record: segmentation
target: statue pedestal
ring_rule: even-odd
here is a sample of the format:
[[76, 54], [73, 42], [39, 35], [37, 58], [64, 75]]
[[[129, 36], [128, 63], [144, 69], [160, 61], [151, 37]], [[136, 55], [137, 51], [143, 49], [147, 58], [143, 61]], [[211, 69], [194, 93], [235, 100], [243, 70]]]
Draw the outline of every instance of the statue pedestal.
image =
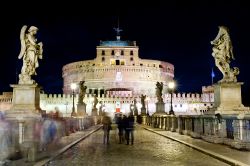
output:
[[218, 114], [216, 113], [223, 114], [237, 114], [242, 113], [239, 111], [243, 111], [247, 109], [242, 103], [241, 94], [241, 85], [244, 83], [240, 82], [232, 82], [230, 83], [220, 83], [214, 84], [214, 107], [209, 111], [205, 114]]
[[141, 109], [141, 115], [146, 115], [146, 109], [147, 108], [143, 107]]
[[10, 120], [13, 120], [27, 118], [40, 118], [41, 116], [40, 110], [41, 112], [40, 103], [40, 88], [38, 85], [32, 84], [23, 84], [21, 85], [11, 85], [12, 88], [13, 86], [13, 95], [12, 106], [10, 110], [11, 111], [7, 111], [6, 118]]
[[86, 104], [84, 103], [80, 103], [82, 104], [77, 104], [77, 114], [78, 116], [82, 116], [82, 117], [86, 115]]
[[167, 113], [165, 111], [165, 103], [163, 102], [157, 102], [156, 105], [156, 112], [152, 115], [154, 116], [167, 115]]
[[10, 110], [6, 112], [6, 119], [11, 123], [13, 127], [13, 128], [17, 130], [14, 132], [12, 131], [13, 140], [17, 140], [13, 142], [15, 149], [15, 151], [21, 151], [22, 155], [28, 155], [28, 161], [35, 161], [37, 156], [36, 154], [38, 146], [37, 146], [39, 141], [35, 136], [34, 132], [36, 132], [34, 127], [38, 124], [42, 117], [41, 115], [40, 102], [40, 88], [38, 85], [34, 84], [22, 84], [20, 85], [11, 85], [12, 88], [13, 86], [13, 95], [12, 106]]
[[97, 116], [97, 108], [93, 108], [92, 110], [92, 114], [90, 115], [94, 116]]

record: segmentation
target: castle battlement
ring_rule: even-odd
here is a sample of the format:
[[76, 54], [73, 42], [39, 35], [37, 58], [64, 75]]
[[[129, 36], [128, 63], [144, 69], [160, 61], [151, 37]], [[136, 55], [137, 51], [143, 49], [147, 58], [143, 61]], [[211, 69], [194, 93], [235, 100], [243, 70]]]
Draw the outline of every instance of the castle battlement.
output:
[[[173, 94], [172, 98], [174, 102], [195, 102], [204, 102], [202, 99], [204, 98], [205, 94], [191, 93], [173, 93]], [[66, 101], [70, 102], [74, 99], [73, 98], [72, 94], [40, 94], [40, 98], [41, 100], [46, 102], [47, 101], [51, 103], [56, 102], [54, 103], [58, 103], [58, 101], [62, 101], [60, 102]], [[140, 96], [133, 96], [135, 97], [129, 96], [123, 96], [112, 94], [114, 95], [101, 95], [97, 96], [98, 100], [101, 101], [105, 102], [121, 101], [133, 101], [135, 98], [136, 100], [136, 101], [140, 103], [141, 101]], [[0, 102], [12, 102], [12, 95], [8, 94], [9, 95], [0, 95]], [[93, 94], [85, 94], [84, 101], [89, 103], [92, 102], [93, 98]], [[163, 95], [164, 102], [169, 102], [171, 97], [171, 94], [168, 93]], [[157, 102], [157, 98], [155, 97], [149, 97], [149, 101], [153, 102]], [[77, 94], [75, 94], [75, 100], [77, 103], [79, 95]]]
[[[175, 111], [180, 112], [184, 114], [193, 114], [195, 110], [201, 113], [206, 112], [208, 108], [213, 106], [214, 97], [212, 93], [204, 93], [200, 94], [196, 93], [173, 93], [172, 100], [173, 106]], [[72, 109], [73, 99], [72, 94], [46, 94], [42, 93], [40, 96], [40, 106], [42, 110], [46, 110], [46, 112], [49, 112], [57, 110], [61, 111], [65, 116], [69, 116]], [[106, 109], [110, 111], [114, 111], [117, 103], [120, 103], [122, 110], [126, 110], [126, 114], [130, 110], [130, 106], [136, 101], [137, 109], [138, 107], [139, 111], [142, 105], [140, 95], [135, 95], [133, 96], [121, 94], [117, 94], [113, 93], [115, 94], [97, 95], [98, 103], [98, 107], [105, 104]], [[12, 104], [12, 93], [3, 93], [3, 95], [0, 95], [0, 107], [1, 111], [5, 111], [10, 109]], [[86, 108], [89, 114], [91, 112], [93, 105], [93, 98], [94, 94], [89, 94], [89, 93], [85, 95], [83, 100], [86, 104]], [[149, 100], [145, 101], [145, 104], [147, 104], [149, 110], [153, 113], [155, 109], [155, 103], [157, 102], [157, 98], [154, 96], [148, 96]], [[167, 93], [163, 95], [163, 99], [165, 106], [166, 112], [170, 106], [171, 94]], [[79, 94], [75, 94], [74, 98], [75, 102], [75, 106], [77, 106]]]

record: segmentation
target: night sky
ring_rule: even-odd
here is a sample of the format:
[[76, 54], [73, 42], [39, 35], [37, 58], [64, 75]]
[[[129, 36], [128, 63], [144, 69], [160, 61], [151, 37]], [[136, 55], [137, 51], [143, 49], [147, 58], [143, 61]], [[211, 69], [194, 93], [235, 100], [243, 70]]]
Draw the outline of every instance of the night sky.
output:
[[[6, 6], [9, 12], [1, 11], [0, 42], [1, 59], [0, 64], [0, 92], [12, 90], [9, 85], [16, 83], [16, 77], [20, 72], [22, 64], [22, 60], [17, 59], [20, 49], [20, 41], [19, 36], [22, 25], [32, 25], [37, 26], [39, 30], [37, 35], [38, 41], [42, 41], [44, 45], [44, 59], [39, 61], [40, 66], [37, 70], [38, 76], [34, 77], [37, 82], [41, 85], [46, 93], [62, 93], [63, 80], [62, 77], [62, 68], [65, 64], [77, 61], [94, 59], [96, 55], [96, 48], [100, 40], [115, 40], [115, 33], [113, 28], [117, 27], [118, 17], [120, 22], [121, 34], [121, 39], [136, 41], [139, 48], [139, 57], [145, 59], [152, 59], [164, 61], [172, 63], [175, 67], [175, 79], [178, 83], [177, 92], [193, 92], [201, 93], [201, 87], [205, 85], [211, 85], [211, 69], [214, 68], [215, 74], [215, 82], [221, 79], [222, 75], [215, 65], [212, 55], [212, 48], [210, 41], [214, 39], [219, 31], [218, 26], [223, 25], [229, 27], [232, 43], [234, 48], [233, 52], [236, 59], [231, 63], [232, 67], [235, 66], [240, 68], [240, 74], [237, 81], [244, 82], [242, 89], [244, 104], [250, 105], [250, 83], [249, 70], [250, 60], [249, 56], [250, 22], [250, 6], [240, 1], [235, 2], [227, 1], [208, 1], [196, 2], [190, 1], [183, 3], [179, 1], [167, 1], [167, 5], [160, 1], [154, 1], [154, 3], [136, 3], [132, 1], [119, 1], [119, 3], [115, 1], [105, 4], [105, 2], [88, 5], [73, 4], [66, 4], [48, 5], [43, 4], [39, 7], [32, 4], [33, 6], [31, 11], [22, 11], [30, 6], [25, 6], [15, 9], [10, 5]], [[19, 14], [13, 14], [14, 11]]]

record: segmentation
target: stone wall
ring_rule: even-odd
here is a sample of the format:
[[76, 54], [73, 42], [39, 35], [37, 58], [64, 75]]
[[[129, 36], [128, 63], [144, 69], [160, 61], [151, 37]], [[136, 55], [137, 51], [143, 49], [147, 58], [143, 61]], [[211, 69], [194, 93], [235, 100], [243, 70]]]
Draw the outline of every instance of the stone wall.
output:
[[[206, 94], [194, 94], [186, 93], [188, 94], [183, 93], [183, 94], [177, 93], [179, 94], [173, 94], [173, 108], [176, 114], [187, 115], [192, 115], [190, 114], [196, 115], [202, 114], [206, 111], [213, 106], [213, 101], [207, 103], [207, 98]], [[72, 95], [66, 94], [41, 94], [40, 99], [40, 105], [41, 109], [46, 111], [47, 113], [52, 112], [59, 111], [62, 116], [67, 117], [71, 115], [72, 107], [73, 100]], [[136, 96], [132, 97], [128, 96], [120, 96], [120, 94], [115, 95], [98, 95], [98, 100], [99, 102], [97, 106], [99, 110], [102, 103], [103, 107], [102, 110], [110, 113], [110, 115], [114, 113], [116, 108], [116, 104], [119, 103], [121, 112], [128, 114], [130, 111], [130, 105], [134, 103], [135, 98], [137, 102], [137, 107], [140, 115], [141, 101], [140, 96]], [[1, 111], [8, 110], [10, 109], [12, 100], [12, 96], [0, 95], [0, 101]], [[156, 97], [150, 97], [150, 101], [145, 101], [145, 105], [149, 111], [150, 115], [154, 113], [156, 109], [155, 103], [157, 102]], [[91, 112], [93, 104], [93, 99], [92, 94], [86, 94], [84, 101], [86, 104], [86, 110], [89, 116]], [[170, 94], [164, 94], [163, 99], [164, 99], [165, 107], [166, 112], [168, 112], [170, 108]], [[77, 93], [74, 98], [76, 106], [77, 108], [78, 95]]]

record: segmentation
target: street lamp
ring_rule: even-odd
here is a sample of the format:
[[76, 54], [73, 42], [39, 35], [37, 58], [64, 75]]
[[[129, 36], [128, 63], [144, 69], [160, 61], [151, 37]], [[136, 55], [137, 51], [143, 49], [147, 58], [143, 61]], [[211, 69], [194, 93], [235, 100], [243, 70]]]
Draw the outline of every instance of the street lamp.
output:
[[146, 99], [147, 105], [147, 115], [149, 115], [148, 103], [150, 99], [147, 95]]
[[71, 117], [76, 117], [75, 106], [74, 102], [75, 90], [77, 85], [74, 83], [72, 83], [71, 86], [73, 98], [73, 105], [71, 115]]
[[66, 109], [66, 117], [68, 115], [67, 112], [67, 110], [68, 102], [65, 103]]
[[168, 83], [168, 87], [170, 90], [171, 99], [170, 102], [170, 109], [169, 114], [172, 115], [170, 114], [174, 115], [174, 113], [172, 103], [173, 90], [175, 87], [175, 83], [172, 81]]
[[133, 115], [134, 115], [134, 108], [135, 108], [134, 104], [131, 104], [130, 107], [130, 114]]

